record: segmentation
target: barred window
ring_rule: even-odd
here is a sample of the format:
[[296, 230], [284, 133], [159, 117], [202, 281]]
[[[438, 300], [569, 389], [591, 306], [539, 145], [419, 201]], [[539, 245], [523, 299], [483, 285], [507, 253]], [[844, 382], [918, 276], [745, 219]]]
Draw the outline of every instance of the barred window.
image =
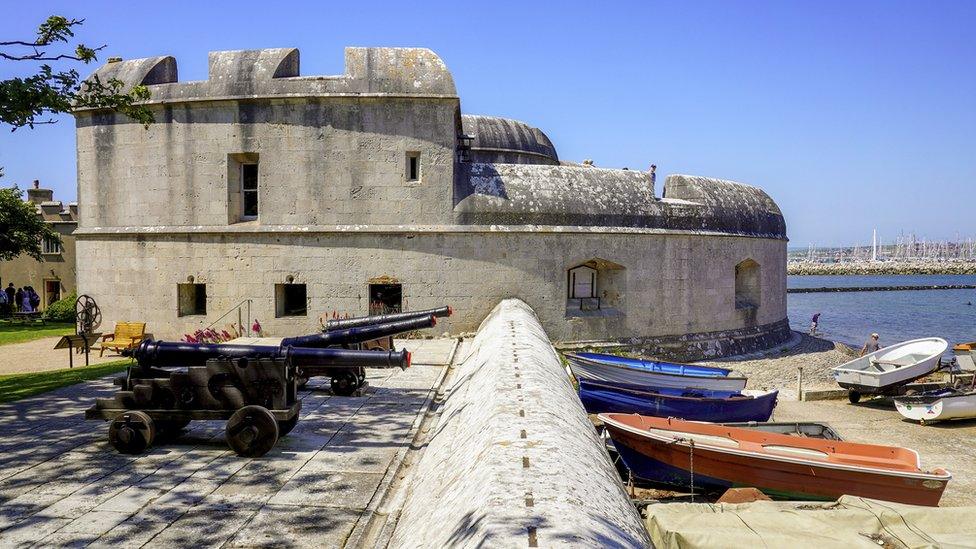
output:
[[42, 253], [47, 254], [59, 254], [63, 251], [61, 243], [58, 239], [53, 238], [49, 237], [44, 237], [42, 240]]

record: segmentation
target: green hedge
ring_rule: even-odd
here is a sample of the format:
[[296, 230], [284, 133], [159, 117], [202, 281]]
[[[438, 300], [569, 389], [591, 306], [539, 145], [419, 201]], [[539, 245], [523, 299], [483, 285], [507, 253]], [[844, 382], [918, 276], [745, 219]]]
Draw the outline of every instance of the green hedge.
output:
[[60, 300], [48, 306], [43, 316], [45, 320], [57, 322], [75, 322], [75, 303], [77, 299], [77, 294], [72, 292]]

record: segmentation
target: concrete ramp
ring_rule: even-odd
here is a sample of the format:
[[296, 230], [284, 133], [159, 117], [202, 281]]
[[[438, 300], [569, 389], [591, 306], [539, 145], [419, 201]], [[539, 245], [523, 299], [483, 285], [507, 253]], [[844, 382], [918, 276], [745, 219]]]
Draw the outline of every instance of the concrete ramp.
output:
[[614, 547], [648, 547], [648, 535], [580, 403], [556, 353], [531, 308], [519, 299], [501, 301], [483, 322], [449, 382], [446, 397], [424, 452], [416, 466], [389, 547], [546, 547], [560, 545]]

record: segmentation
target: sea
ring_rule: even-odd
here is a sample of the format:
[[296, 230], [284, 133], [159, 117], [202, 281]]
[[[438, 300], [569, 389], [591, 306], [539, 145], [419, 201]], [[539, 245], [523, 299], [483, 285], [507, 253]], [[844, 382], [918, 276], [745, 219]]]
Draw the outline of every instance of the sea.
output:
[[[808, 332], [813, 314], [820, 312], [818, 332], [822, 337], [860, 348], [873, 331], [879, 333], [882, 346], [917, 338], [935, 336], [945, 338], [951, 344], [976, 341], [976, 290], [920, 290], [908, 291], [837, 292], [788, 294], [788, 316], [793, 330]], [[788, 288], [944, 285], [976, 285], [976, 275], [810, 275], [806, 276], [788, 276]]]

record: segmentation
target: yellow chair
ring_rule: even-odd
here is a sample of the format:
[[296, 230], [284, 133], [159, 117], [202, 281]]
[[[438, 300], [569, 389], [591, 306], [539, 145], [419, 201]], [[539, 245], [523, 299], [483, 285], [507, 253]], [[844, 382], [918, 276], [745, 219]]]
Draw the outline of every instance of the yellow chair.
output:
[[124, 349], [131, 349], [136, 347], [146, 336], [145, 329], [147, 324], [143, 322], [117, 322], [113, 333], [104, 334], [100, 343], [91, 348], [99, 350], [99, 356], [101, 357], [106, 349], [113, 350], [118, 354]]

